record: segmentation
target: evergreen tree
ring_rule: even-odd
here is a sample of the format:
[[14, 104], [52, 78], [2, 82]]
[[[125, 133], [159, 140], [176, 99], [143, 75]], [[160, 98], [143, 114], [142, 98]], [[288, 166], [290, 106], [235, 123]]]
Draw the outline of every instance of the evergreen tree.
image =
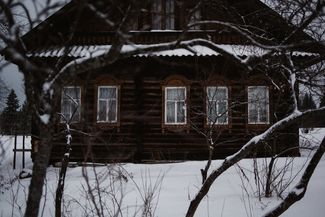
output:
[[20, 111], [19, 112], [18, 119], [19, 125], [18, 127], [20, 132], [25, 133], [23, 134], [28, 134], [30, 133], [31, 123], [31, 118], [27, 102], [25, 100], [25, 102], [22, 106]]
[[18, 117], [19, 101], [16, 94], [14, 90], [12, 89], [9, 94], [6, 101], [6, 106], [3, 111], [1, 117], [1, 125], [2, 133], [8, 134], [12, 134], [15, 132], [16, 128], [18, 125], [17, 120], [18, 122]]

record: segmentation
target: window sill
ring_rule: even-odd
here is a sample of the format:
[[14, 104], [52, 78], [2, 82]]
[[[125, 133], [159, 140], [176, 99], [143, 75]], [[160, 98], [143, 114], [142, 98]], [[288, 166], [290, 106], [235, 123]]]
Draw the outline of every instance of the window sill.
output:
[[117, 122], [112, 123], [108, 122], [96, 122], [95, 124], [96, 128], [103, 130], [107, 130], [117, 128], [121, 127], [119, 126], [121, 125]]
[[181, 132], [185, 131], [189, 132], [189, 125], [184, 123], [185, 124], [163, 124], [162, 128], [162, 132], [167, 132], [165, 131], [174, 132]]
[[255, 123], [257, 124], [253, 123], [248, 123], [247, 126], [247, 128], [252, 129], [259, 129], [263, 130], [267, 128], [272, 124], [268, 123]]
[[227, 124], [215, 124], [211, 125], [209, 124], [205, 124], [205, 128], [221, 129], [226, 129], [231, 128], [231, 126], [228, 122]]

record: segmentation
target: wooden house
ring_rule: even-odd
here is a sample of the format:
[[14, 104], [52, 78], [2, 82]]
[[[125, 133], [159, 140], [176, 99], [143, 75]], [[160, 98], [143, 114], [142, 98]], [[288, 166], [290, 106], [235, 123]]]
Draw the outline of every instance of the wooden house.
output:
[[[258, 64], [248, 72], [242, 64], [227, 54], [242, 60], [248, 57], [257, 57], [267, 52], [251, 43], [246, 36], [232, 28], [227, 27], [227, 23], [241, 24], [256, 36], [258, 42], [278, 43], [293, 29], [275, 12], [258, 0], [237, 1], [233, 0], [206, 0], [197, 5], [197, 1], [174, 0], [153, 0], [143, 2], [133, 14], [121, 52], [177, 40], [184, 40], [200, 39], [217, 44], [219, 48], [227, 53], [219, 52], [212, 48], [201, 44], [194, 44], [188, 47], [175, 47], [170, 49], [152, 52], [139, 53], [118, 59], [113, 63], [99, 69], [84, 72], [67, 85], [62, 86], [61, 111], [65, 117], [72, 118], [71, 127], [84, 133], [73, 132], [71, 161], [94, 161], [98, 162], [129, 161], [199, 160], [208, 158], [210, 148], [213, 147], [212, 158], [222, 158], [237, 151], [253, 136], [262, 132], [278, 120], [286, 116], [291, 110], [289, 87], [285, 80], [278, 75], [278, 68], [264, 68]], [[47, 64], [59, 68], [76, 59], [93, 57], [107, 52], [119, 33], [115, 30], [125, 15], [128, 1], [93, 1], [83, 4], [73, 0], [23, 37], [31, 59], [40, 64]], [[252, 156], [271, 155], [293, 147], [298, 147], [298, 126], [292, 126], [258, 148]], [[54, 142], [51, 157], [51, 162], [60, 161], [65, 150], [65, 137], [63, 131], [65, 126], [61, 120], [57, 123], [55, 131], [59, 133]], [[313, 55], [308, 51], [304, 50], [293, 54], [295, 62]], [[218, 20], [224, 24], [210, 22], [206, 24], [187, 26], [201, 20]], [[300, 33], [291, 39], [295, 41], [310, 39], [306, 34]], [[278, 60], [275, 53], [271, 61]], [[71, 98], [79, 104], [77, 109]], [[290, 154], [300, 154], [295, 149]]]

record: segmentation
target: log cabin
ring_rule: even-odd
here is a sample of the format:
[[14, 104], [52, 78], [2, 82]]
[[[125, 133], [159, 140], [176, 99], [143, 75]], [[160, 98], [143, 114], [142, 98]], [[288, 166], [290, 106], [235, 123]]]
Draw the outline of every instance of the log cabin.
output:
[[[135, 162], [189, 160], [198, 160], [223, 158], [236, 152], [255, 135], [259, 134], [292, 111], [292, 99], [290, 89], [285, 78], [279, 75], [281, 56], [274, 53], [266, 62], [275, 63], [265, 66], [258, 61], [248, 70], [244, 61], [257, 59], [267, 53], [267, 49], [256, 46], [257, 43], [269, 45], [279, 44], [294, 28], [265, 4], [257, 0], [238, 1], [234, 0], [206, 0], [202, 1], [166, 0], [141, 1], [140, 5], [135, 5], [135, 10], [128, 10], [130, 1], [91, 1], [84, 3], [72, 1], [26, 34], [23, 39], [26, 45], [30, 59], [39, 64], [47, 64], [59, 70], [66, 65], [79, 60], [93, 58], [110, 51], [117, 38], [123, 41], [120, 53], [141, 49], [144, 51], [119, 58], [104, 67], [97, 68], [80, 73], [73, 81], [61, 87], [61, 112], [64, 117], [71, 120], [71, 127], [84, 133], [73, 132], [71, 161], [116, 162]], [[255, 151], [251, 156], [268, 156], [288, 150], [287, 155], [299, 155], [298, 126], [295, 125], [284, 130]], [[54, 140], [51, 156], [51, 162], [60, 161], [65, 151], [64, 119], [62, 117], [56, 124], [57, 136]], [[150, 46], [175, 42], [192, 42], [185, 46], [176, 46], [166, 49], [146, 51]], [[307, 49], [291, 53], [294, 61], [298, 62], [311, 57], [313, 53]], [[312, 39], [303, 32], [298, 32], [291, 40], [296, 42]], [[122, 27], [125, 34], [120, 35], [117, 30], [129, 15], [128, 24]], [[255, 44], [246, 36], [254, 35]], [[194, 42], [198, 40], [204, 41], [206, 45]]]

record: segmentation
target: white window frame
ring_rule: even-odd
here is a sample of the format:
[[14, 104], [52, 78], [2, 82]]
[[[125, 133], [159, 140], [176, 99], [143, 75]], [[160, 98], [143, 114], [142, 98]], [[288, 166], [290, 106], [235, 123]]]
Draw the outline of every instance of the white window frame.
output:
[[[186, 125], [187, 123], [187, 90], [186, 86], [174, 86], [172, 87], [165, 87], [164, 94], [165, 92], [165, 107], [164, 105], [165, 110], [164, 115], [165, 125]], [[184, 100], [167, 100], [167, 90], [171, 90], [169, 89], [184, 89]], [[167, 122], [167, 113], [168, 115], [167, 108], [167, 102], [170, 101], [175, 102], [175, 122]], [[184, 101], [184, 107], [185, 105], [184, 112], [184, 122], [177, 122], [177, 102], [181, 102]]]
[[165, 22], [165, 26], [164, 26], [166, 30], [174, 30], [175, 28], [175, 1], [173, 0], [166, 0], [165, 3], [165, 16], [164, 18]]
[[[118, 89], [119, 90], [118, 86], [114, 85], [105, 85], [101, 86], [98, 86], [97, 89], [97, 112], [96, 119], [97, 123], [117, 123], [118, 121], [118, 113], [119, 93]], [[116, 97], [114, 98], [102, 98], [101, 100], [100, 95], [100, 89], [104, 89], [105, 88], [115, 88]], [[109, 116], [109, 111], [110, 105], [109, 107], [109, 102], [113, 100], [114, 99], [115, 99], [116, 102], [115, 109], [116, 110], [115, 119], [110, 121], [108, 118]], [[99, 102], [101, 101], [105, 101], [106, 103], [106, 110], [105, 119], [104, 121], [100, 120], [99, 119], [99, 107], [100, 109]]]
[[[248, 101], [247, 105], [248, 117], [248, 124], [269, 124], [270, 119], [269, 108], [269, 87], [267, 86], [248, 86], [247, 89], [247, 97]], [[250, 121], [250, 104], [251, 102], [250, 97], [250, 89], [252, 89], [253, 88], [265, 88], [266, 92], [266, 120], [265, 122], [261, 121], [260, 122], [261, 113], [260, 109], [257, 109], [257, 121], [255, 122]]]
[[152, 18], [151, 20], [152, 24], [152, 29], [155, 30], [161, 30], [162, 28], [163, 10], [162, 0], [153, 0], [152, 3]]
[[[201, 16], [201, 11], [199, 8], [195, 10], [190, 17], [189, 23], [191, 24], [201, 21], [202, 17], [201, 19], [202, 14]], [[192, 26], [189, 30], [201, 30], [201, 26], [199, 25], [194, 25], [196, 26]]]
[[[208, 125], [214, 125], [212, 124], [221, 125], [228, 125], [229, 121], [228, 110], [228, 99], [229, 101], [228, 87], [226, 86], [207, 86], [206, 89], [206, 120]], [[219, 88], [220, 89], [225, 89], [226, 91], [226, 99], [224, 100], [226, 103], [226, 122], [219, 122], [219, 117], [222, 117], [220, 116], [219, 115], [219, 106], [218, 101], [221, 101], [219, 100], [210, 100], [208, 94], [208, 92], [210, 88], [216, 88], [217, 92]], [[216, 109], [217, 113], [217, 117], [215, 121], [211, 120], [209, 120], [209, 104], [210, 106], [212, 101], [215, 101], [216, 103], [217, 108]]]
[[[65, 89], [79, 89], [79, 99], [71, 98], [74, 100], [78, 101], [78, 105], [79, 109], [76, 111], [79, 113], [79, 117], [78, 120], [71, 120], [72, 123], [76, 123], [80, 122], [81, 118], [81, 91], [82, 91], [80, 86], [64, 86], [62, 90], [61, 97], [61, 113], [63, 116], [63, 106], [65, 93]], [[69, 116], [70, 117], [64, 117], [68, 120], [70, 119], [73, 113], [72, 109], [70, 107]], [[61, 116], [60, 122], [63, 123], [65, 122], [65, 119], [62, 117]]]
[[164, 0], [166, 1], [160, 0], [154, 0], [152, 1], [151, 16], [151, 24], [152, 30], [175, 30], [175, 0]]

